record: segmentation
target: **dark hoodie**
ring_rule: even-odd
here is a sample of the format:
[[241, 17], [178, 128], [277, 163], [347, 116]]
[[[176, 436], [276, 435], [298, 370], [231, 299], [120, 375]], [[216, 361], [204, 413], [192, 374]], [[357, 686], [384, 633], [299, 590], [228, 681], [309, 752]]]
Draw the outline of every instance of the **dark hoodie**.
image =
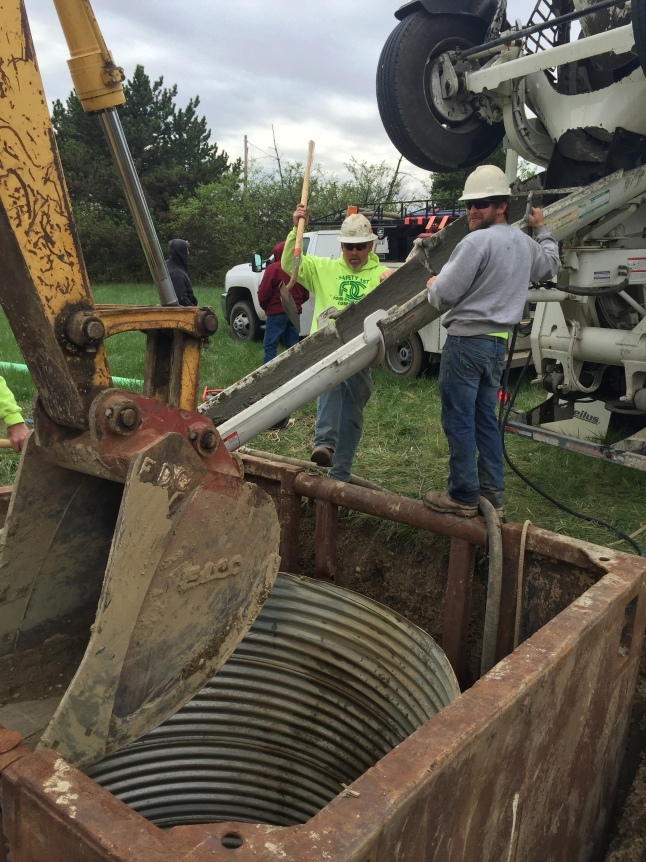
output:
[[[268, 316], [285, 313], [280, 298], [280, 287], [281, 283], [287, 284], [290, 280], [290, 276], [282, 270], [280, 262], [285, 243], [282, 241], [274, 246], [273, 253], [275, 262], [267, 266], [258, 290], [258, 303]], [[291, 292], [299, 314], [301, 313], [302, 305], [309, 297], [309, 292], [297, 282]]]
[[169, 243], [169, 250], [170, 256], [166, 263], [169, 275], [173, 284], [180, 306], [197, 306], [197, 300], [193, 292], [191, 282], [187, 270], [187, 266], [188, 242], [181, 239], [172, 239]]

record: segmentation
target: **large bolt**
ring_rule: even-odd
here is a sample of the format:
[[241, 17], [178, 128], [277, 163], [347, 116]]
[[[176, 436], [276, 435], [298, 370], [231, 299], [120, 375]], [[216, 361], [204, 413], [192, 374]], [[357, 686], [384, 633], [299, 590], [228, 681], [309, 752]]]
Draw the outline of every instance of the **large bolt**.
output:
[[215, 431], [211, 430], [206, 430], [202, 435], [200, 441], [200, 445], [202, 449], [206, 451], [210, 451], [214, 450], [217, 446], [218, 442], [218, 436]]
[[218, 319], [214, 312], [210, 309], [200, 309], [197, 314], [195, 323], [197, 331], [202, 335], [206, 337], [214, 334], [218, 328]]
[[203, 323], [206, 330], [213, 334], [217, 330], [218, 326], [218, 321], [216, 315], [211, 312], [206, 314], [205, 314]]
[[103, 339], [105, 332], [104, 324], [97, 318], [88, 318], [85, 323], [84, 327], [84, 331], [89, 340], [97, 342]]
[[78, 347], [85, 347], [94, 346], [104, 338], [105, 334], [105, 327], [101, 320], [90, 312], [79, 311], [73, 313], [66, 322], [65, 329], [65, 334], [68, 340]]
[[132, 429], [136, 425], [137, 419], [137, 410], [131, 407], [127, 407], [122, 410], [119, 414], [119, 421], [125, 428]]
[[135, 403], [127, 400], [115, 402], [104, 410], [104, 414], [107, 420], [108, 428], [114, 433], [122, 435], [131, 433], [136, 430], [139, 424], [139, 409]]

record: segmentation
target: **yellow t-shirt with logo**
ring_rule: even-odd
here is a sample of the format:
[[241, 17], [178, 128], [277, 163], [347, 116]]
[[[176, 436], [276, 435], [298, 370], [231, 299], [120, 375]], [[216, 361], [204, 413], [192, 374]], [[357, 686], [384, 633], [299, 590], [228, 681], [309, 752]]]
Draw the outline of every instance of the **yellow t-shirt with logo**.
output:
[[[336, 260], [308, 255], [302, 255], [298, 273], [298, 281], [316, 297], [311, 332], [316, 331], [318, 315], [326, 309], [332, 307], [342, 310], [348, 305], [359, 301], [380, 283], [380, 275], [388, 269], [380, 261], [376, 254], [372, 251], [361, 270], [355, 271], [348, 267], [342, 256]], [[288, 273], [292, 271], [296, 234], [296, 227], [287, 236], [281, 260], [281, 268]]]

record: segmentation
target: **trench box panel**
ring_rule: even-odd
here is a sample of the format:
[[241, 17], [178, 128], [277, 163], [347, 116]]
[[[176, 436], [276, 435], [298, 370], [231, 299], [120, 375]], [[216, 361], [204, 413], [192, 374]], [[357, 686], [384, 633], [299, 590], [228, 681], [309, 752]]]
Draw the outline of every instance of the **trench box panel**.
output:
[[47, 749], [23, 757], [4, 770], [1, 787], [4, 829], [14, 862], [119, 860], [133, 862], [144, 857], [153, 862], [231, 860], [234, 852], [221, 843], [224, 836], [235, 834], [241, 845], [234, 851], [237, 862], [301, 862], [305, 859], [332, 862], [544, 862], [592, 862], [602, 858], [608, 814], [614, 798], [639, 663], [644, 623], [643, 559], [577, 543], [608, 573], [466, 692], [375, 765], [306, 824], [285, 829], [242, 823], [176, 827], [165, 832], [157, 829]]

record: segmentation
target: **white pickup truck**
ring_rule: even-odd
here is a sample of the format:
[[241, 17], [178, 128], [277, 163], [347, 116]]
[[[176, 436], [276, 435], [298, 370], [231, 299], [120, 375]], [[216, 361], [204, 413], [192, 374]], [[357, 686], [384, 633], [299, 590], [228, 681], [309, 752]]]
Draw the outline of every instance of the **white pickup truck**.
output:
[[[273, 258], [264, 262], [257, 253], [250, 263], [236, 265], [225, 274], [225, 291], [221, 296], [222, 310], [233, 337], [240, 341], [256, 340], [261, 337], [266, 315], [259, 305], [257, 295], [264, 269]], [[440, 320], [436, 320], [410, 336], [398, 345], [389, 349], [382, 364], [387, 371], [397, 377], [408, 378], [419, 376], [429, 365], [438, 363], [447, 331], [440, 325]], [[303, 253], [335, 259], [340, 253], [339, 230], [323, 230], [316, 232], [305, 232], [303, 240]], [[312, 296], [303, 306], [301, 316], [301, 337], [310, 333], [314, 302]], [[384, 239], [376, 243], [374, 252], [384, 257], [388, 247], [380, 248], [388, 241]], [[387, 264], [395, 267], [400, 264]]]
[[[236, 265], [225, 274], [225, 290], [221, 297], [223, 314], [229, 325], [233, 338], [244, 341], [260, 339], [266, 317], [265, 313], [258, 303], [258, 290], [267, 264], [273, 262], [273, 256], [264, 262], [259, 255], [254, 255], [251, 263]], [[334, 259], [340, 255], [340, 245], [338, 238], [339, 230], [306, 232], [303, 237], [303, 253]], [[313, 296], [303, 306], [300, 320], [302, 337], [310, 334], [314, 304]]]

